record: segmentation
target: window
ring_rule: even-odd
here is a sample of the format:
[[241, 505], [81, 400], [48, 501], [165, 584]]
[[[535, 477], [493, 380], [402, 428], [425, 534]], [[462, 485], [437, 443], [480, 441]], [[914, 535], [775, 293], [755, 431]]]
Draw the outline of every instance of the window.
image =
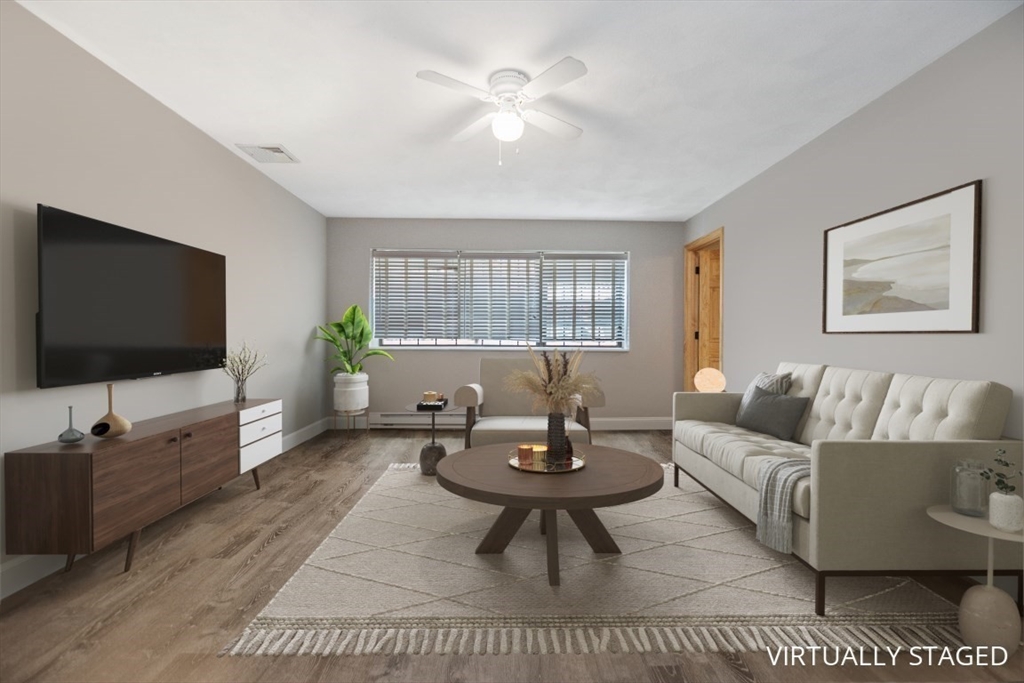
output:
[[374, 329], [379, 343], [386, 346], [465, 347], [579, 346], [628, 349], [627, 282], [628, 252], [500, 252], [373, 250], [371, 306]]

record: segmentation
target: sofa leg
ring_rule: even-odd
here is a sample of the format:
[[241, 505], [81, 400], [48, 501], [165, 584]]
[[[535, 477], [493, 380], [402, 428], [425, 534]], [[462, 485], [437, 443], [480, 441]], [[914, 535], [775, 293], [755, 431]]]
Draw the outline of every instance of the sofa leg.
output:
[[674, 475], [674, 486], [679, 489], [679, 473], [680, 469], [677, 465], [673, 465]]
[[815, 613], [819, 616], [825, 616], [825, 586], [826, 576], [823, 572], [817, 571], [815, 578]]
[[476, 406], [468, 406], [466, 410], [466, 416], [467, 418], [465, 432], [465, 449], [471, 449], [471, 432], [475, 424], [476, 418]]
[[1024, 615], [1024, 571], [1022, 571], [1017, 574], [1017, 606], [1018, 612]]

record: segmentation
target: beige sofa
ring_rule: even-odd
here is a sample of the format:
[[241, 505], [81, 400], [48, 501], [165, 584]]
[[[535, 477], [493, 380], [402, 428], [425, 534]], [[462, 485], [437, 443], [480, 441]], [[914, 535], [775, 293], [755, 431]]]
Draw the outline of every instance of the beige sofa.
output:
[[[676, 480], [681, 469], [752, 521], [758, 520], [758, 472], [766, 463], [782, 458], [809, 458], [812, 475], [799, 481], [793, 493], [793, 554], [816, 572], [816, 613], [824, 615], [826, 577], [851, 574], [984, 573], [987, 562], [987, 540], [942, 525], [926, 515], [927, 506], [949, 503], [950, 472], [958, 460], [970, 458], [991, 462], [997, 448], [1006, 449], [1009, 459], [1021, 462], [1021, 441], [999, 441], [1012, 397], [1010, 389], [995, 382], [953, 380], [807, 364], [781, 363], [776, 372], [792, 372], [793, 384], [787, 394], [812, 398], [796, 430], [795, 441], [785, 441], [734, 426], [742, 393], [675, 393], [673, 407], [673, 457]], [[996, 566], [1000, 573], [1019, 575], [1022, 559], [1019, 545], [996, 543]]]
[[[465, 442], [467, 448], [495, 443], [516, 442], [545, 443], [547, 435], [547, 414], [534, 411], [533, 395], [524, 393], [511, 393], [504, 389], [504, 379], [514, 370], [534, 371], [533, 362], [527, 357], [482, 358], [480, 362], [479, 382], [460, 387], [455, 393], [454, 400], [456, 405], [467, 409], [467, 420]], [[604, 406], [604, 395], [599, 393], [587, 398], [586, 403], [578, 408], [573, 419], [566, 420], [567, 434], [576, 443], [591, 443], [589, 408]]]

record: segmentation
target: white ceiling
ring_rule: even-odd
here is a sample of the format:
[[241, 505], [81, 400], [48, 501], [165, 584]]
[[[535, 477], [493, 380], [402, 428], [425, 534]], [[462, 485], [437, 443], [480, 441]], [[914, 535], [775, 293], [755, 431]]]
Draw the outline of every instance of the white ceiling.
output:
[[[326, 216], [642, 220], [684, 220], [757, 175], [1022, 3], [1016, 0], [808, 2], [517, 2], [93, 1], [20, 0], [25, 7]], [[488, 130], [462, 144], [448, 139], [490, 109], [489, 105], [415, 78], [416, 71], [433, 70], [484, 89], [492, 72], [512, 67], [534, 77], [568, 54], [586, 63], [590, 73], [538, 102], [535, 107], [584, 128], [583, 137], [566, 143], [530, 126], [518, 144], [504, 145], [504, 166], [497, 166], [498, 144]], [[234, 147], [236, 143], [282, 143], [302, 162], [296, 165], [257, 164]]]

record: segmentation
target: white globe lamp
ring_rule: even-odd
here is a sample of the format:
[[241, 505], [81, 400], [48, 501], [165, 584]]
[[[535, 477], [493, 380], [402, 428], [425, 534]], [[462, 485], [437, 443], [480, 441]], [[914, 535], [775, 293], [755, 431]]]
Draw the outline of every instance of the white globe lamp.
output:
[[524, 122], [513, 106], [503, 106], [501, 109], [494, 117], [491, 124], [493, 134], [499, 141], [506, 142], [513, 142], [521, 138], [524, 130]]

